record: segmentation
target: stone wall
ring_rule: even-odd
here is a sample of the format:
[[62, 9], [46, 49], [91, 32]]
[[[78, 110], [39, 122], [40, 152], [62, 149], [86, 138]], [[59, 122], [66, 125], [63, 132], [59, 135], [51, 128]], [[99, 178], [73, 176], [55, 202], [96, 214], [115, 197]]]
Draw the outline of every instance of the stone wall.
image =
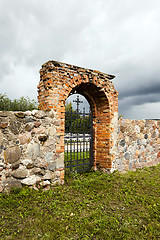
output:
[[137, 168], [141, 168], [147, 166], [151, 166], [160, 163], [160, 121], [148, 120], [136, 120], [124, 119], [120, 118], [118, 124], [117, 147], [117, 151], [115, 159], [113, 162], [113, 169], [117, 169], [119, 171], [135, 170]]
[[[17, 187], [21, 188], [24, 184], [36, 189], [42, 188], [46, 190], [57, 183], [62, 184], [64, 180], [64, 153], [57, 152], [57, 147], [60, 143], [60, 136], [57, 134], [60, 123], [55, 111], [53, 110], [46, 112], [39, 110], [32, 110], [34, 111], [20, 112], [0, 112], [0, 192], [4, 191], [5, 192], [9, 191], [11, 187]], [[121, 119], [117, 122], [117, 116], [116, 115], [112, 124], [114, 127], [114, 139], [112, 140], [115, 144], [112, 148], [112, 153], [115, 158], [112, 163], [112, 168], [110, 172], [117, 170], [123, 172], [129, 170], [133, 170], [147, 166], [151, 166], [160, 163], [160, 121], [146, 120], [137, 120]]]
[[20, 112], [0, 112], [0, 192], [4, 191], [8, 191], [12, 187], [22, 187], [22, 185], [27, 185], [36, 188], [42, 187], [42, 188], [46, 189], [50, 188], [50, 185], [54, 185], [56, 183], [63, 183], [64, 177], [64, 167], [63, 154], [56, 153], [56, 145], [59, 144], [59, 137], [57, 137], [57, 128], [60, 124], [59, 120], [56, 119], [56, 114], [53, 110], [47, 113], [43, 111], [33, 110], [34, 111]]

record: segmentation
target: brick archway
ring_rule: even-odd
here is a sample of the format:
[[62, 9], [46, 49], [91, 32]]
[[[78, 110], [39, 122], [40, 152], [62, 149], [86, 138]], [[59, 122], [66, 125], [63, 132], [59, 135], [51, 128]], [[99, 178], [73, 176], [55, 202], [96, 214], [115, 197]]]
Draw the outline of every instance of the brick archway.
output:
[[110, 169], [111, 167], [111, 159], [109, 159], [109, 152], [111, 143], [110, 142], [110, 118], [109, 103], [107, 98], [103, 91], [100, 91], [100, 90], [95, 84], [91, 83], [80, 83], [82, 84], [76, 86], [71, 92], [71, 93], [75, 91], [80, 94], [84, 96], [86, 98], [90, 105], [93, 116], [93, 162], [95, 170], [98, 167]]
[[118, 92], [114, 88], [113, 83], [110, 81], [115, 77], [112, 75], [105, 74], [95, 70], [87, 69], [67, 64], [54, 61], [50, 61], [42, 65], [40, 72], [40, 82], [38, 86], [38, 90], [39, 94], [38, 98], [39, 104], [39, 109], [48, 110], [53, 109], [57, 117], [57, 137], [59, 140], [56, 149], [56, 153], [59, 155], [60, 161], [64, 161], [64, 141], [65, 107], [65, 102], [68, 97], [76, 90], [76, 92], [82, 95], [87, 99], [90, 104], [93, 114], [93, 138], [94, 160], [94, 167], [95, 169], [99, 168], [108, 170], [112, 170], [112, 164], [114, 160], [115, 156], [115, 151], [116, 125], [118, 117]]

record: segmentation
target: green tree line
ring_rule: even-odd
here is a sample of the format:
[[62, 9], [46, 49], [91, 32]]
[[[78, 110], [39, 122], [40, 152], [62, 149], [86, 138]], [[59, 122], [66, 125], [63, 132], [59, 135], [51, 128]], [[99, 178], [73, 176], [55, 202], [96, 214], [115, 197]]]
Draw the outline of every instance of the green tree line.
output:
[[30, 110], [37, 109], [37, 104], [35, 100], [31, 99], [28, 97], [22, 97], [19, 99], [15, 99], [13, 100], [9, 99], [7, 95], [5, 94], [0, 94], [0, 111], [25, 111]]
[[81, 114], [77, 113], [77, 111], [73, 109], [71, 101], [70, 103], [66, 103], [65, 108], [65, 132], [68, 133], [86, 133], [90, 133], [91, 123], [91, 117], [89, 116], [84, 115], [83, 113]]

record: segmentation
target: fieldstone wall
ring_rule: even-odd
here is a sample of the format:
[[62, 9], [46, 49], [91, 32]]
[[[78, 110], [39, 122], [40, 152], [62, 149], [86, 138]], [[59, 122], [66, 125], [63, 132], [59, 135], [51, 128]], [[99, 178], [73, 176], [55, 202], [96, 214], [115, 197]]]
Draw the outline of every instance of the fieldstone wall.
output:
[[[40, 110], [32, 110], [34, 111], [20, 112], [0, 112], [0, 192], [8, 192], [13, 187], [21, 188], [24, 184], [36, 189], [42, 188], [46, 190], [57, 183], [63, 184], [64, 180], [64, 153], [58, 152], [57, 149], [60, 143], [60, 137], [57, 131], [61, 123], [53, 109], [47, 112]], [[133, 170], [147, 166], [151, 166], [160, 163], [160, 121], [146, 120], [134, 120], [124, 119], [120, 118], [118, 122], [116, 120], [111, 123], [114, 125], [114, 145], [112, 149], [112, 153], [115, 157], [112, 163], [112, 172], [115, 170], [122, 172], [129, 170]], [[114, 119], [118, 119], [116, 115]], [[106, 137], [108, 136], [106, 132]]]
[[54, 110], [47, 112], [36, 110], [24, 112], [0, 112], [0, 192], [4, 191], [8, 191], [12, 187], [21, 187], [24, 185], [32, 186], [36, 189], [41, 187], [45, 189], [49, 189], [51, 185], [53, 185], [56, 183], [63, 183], [64, 177], [64, 167], [63, 154], [56, 152], [56, 145], [59, 144], [60, 139], [57, 135], [57, 128], [60, 124], [60, 122], [57, 118]]
[[113, 169], [123, 172], [129, 170], [133, 170], [147, 166], [148, 167], [160, 163], [160, 121], [148, 120], [136, 120], [124, 119], [120, 118], [118, 123], [117, 142], [117, 151], [115, 159], [113, 162]]

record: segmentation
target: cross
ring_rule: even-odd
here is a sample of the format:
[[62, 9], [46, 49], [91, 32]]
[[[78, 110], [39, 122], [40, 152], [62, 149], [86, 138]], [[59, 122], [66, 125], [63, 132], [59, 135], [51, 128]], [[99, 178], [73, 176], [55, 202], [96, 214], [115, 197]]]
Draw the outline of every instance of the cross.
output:
[[77, 112], [79, 112], [79, 104], [84, 102], [79, 100], [79, 95], [77, 95], [77, 99], [72, 101], [76, 103], [77, 103]]

